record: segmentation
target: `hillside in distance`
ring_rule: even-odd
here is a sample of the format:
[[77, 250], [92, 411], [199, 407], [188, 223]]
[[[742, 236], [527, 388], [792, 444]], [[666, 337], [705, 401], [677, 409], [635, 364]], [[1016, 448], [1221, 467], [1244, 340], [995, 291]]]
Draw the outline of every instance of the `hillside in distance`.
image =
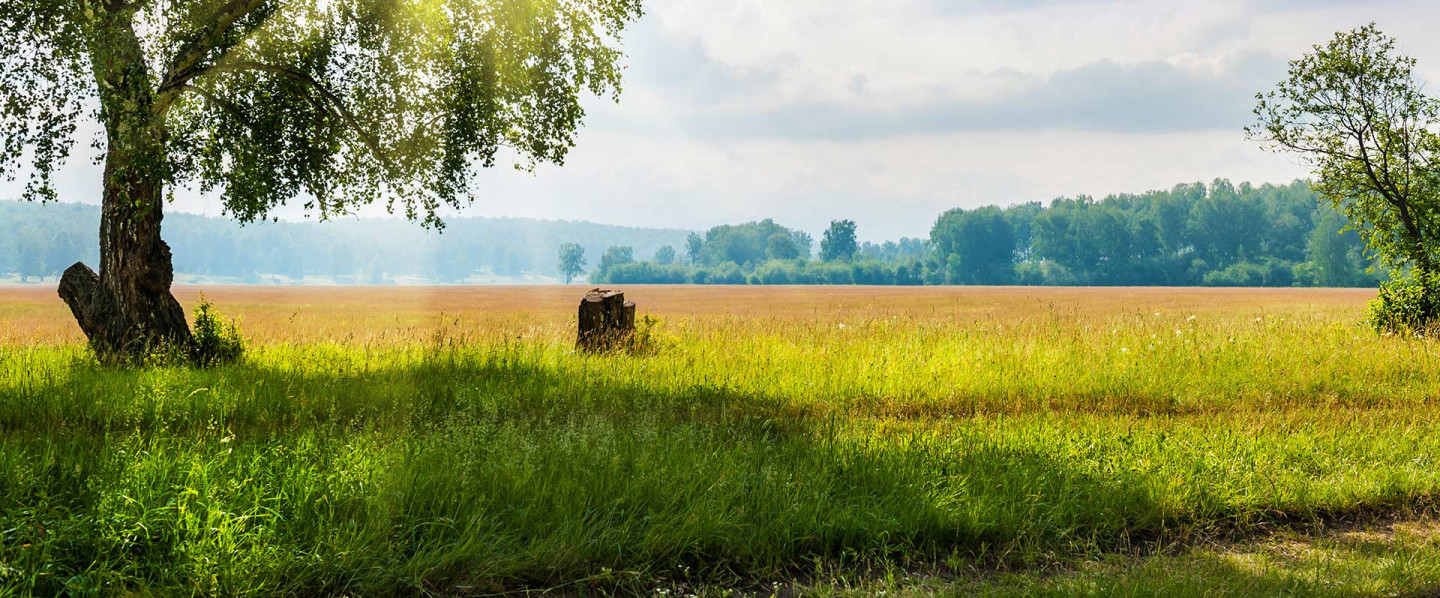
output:
[[[593, 266], [611, 245], [632, 246], [637, 257], [647, 258], [666, 244], [682, 251], [690, 231], [617, 226], [578, 221], [560, 221], [513, 218], [455, 218], [440, 233], [401, 219], [344, 219], [325, 222], [260, 222], [243, 226], [229, 219], [174, 212], [166, 215], [163, 236], [172, 247], [178, 283], [295, 284], [451, 284], [558, 283], [557, 256], [561, 243], [576, 243], [585, 248], [588, 264]], [[78, 260], [94, 266], [98, 263], [99, 206], [85, 204], [0, 201], [0, 282], [34, 282], [53, 279]]]

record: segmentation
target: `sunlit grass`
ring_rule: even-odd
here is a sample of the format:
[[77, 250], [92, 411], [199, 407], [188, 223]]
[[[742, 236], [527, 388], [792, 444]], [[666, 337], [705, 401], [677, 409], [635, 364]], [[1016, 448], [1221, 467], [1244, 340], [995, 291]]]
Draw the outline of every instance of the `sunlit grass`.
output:
[[[1439, 345], [1428, 339], [1380, 337], [1359, 326], [1361, 295], [1182, 291], [930, 291], [774, 293], [649, 289], [631, 295], [665, 321], [663, 349], [649, 358], [574, 353], [572, 301], [561, 290], [507, 307], [466, 310], [455, 295], [424, 302], [375, 291], [368, 309], [363, 296], [275, 296], [227, 310], [223, 293], [207, 293], [259, 338], [245, 362], [211, 370], [102, 368], [71, 342], [11, 342], [0, 347], [0, 584], [14, 592], [46, 594], [91, 588], [110, 593], [152, 589], [221, 594], [489, 593], [523, 588], [609, 589], [758, 587], [826, 567], [832, 580], [788, 586], [820, 593], [883, 590], [887, 569], [942, 572], [949, 592], [1004, 591], [1004, 579], [1035, 592], [1164, 593], [1190, 583], [1172, 576], [1234, 571], [1229, 555], [1166, 550], [1288, 527], [1426, 511], [1439, 485]], [[1426, 540], [1384, 554], [1413, 554], [1418, 564], [1387, 586], [1359, 584], [1372, 556], [1338, 557], [1355, 583], [1334, 591], [1416, 590], [1440, 582], [1435, 549]], [[12, 300], [6, 318], [35, 320], [49, 308]], [[1109, 565], [1119, 555], [1163, 555]]]

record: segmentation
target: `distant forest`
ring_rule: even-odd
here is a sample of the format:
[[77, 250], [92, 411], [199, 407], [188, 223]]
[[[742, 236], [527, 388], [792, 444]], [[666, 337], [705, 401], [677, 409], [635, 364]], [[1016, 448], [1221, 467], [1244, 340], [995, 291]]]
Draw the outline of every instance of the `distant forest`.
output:
[[1010, 206], [950, 210], [937, 217], [928, 240], [908, 239], [880, 244], [854, 243], [854, 222], [834, 222], [822, 241], [830, 250], [813, 259], [810, 235], [766, 221], [716, 227], [687, 239], [688, 263], [636, 262], [626, 247], [612, 247], [592, 279], [604, 283], [842, 284], [889, 285], [972, 285], [1375, 286], [1385, 273], [1369, 271], [1362, 240], [1353, 231], [1344, 231], [1346, 218], [1320, 200], [1305, 182], [1255, 187], [1219, 179], [1210, 184], [1182, 184], [1170, 190], [1110, 196], [1099, 200], [1084, 196]]
[[[1384, 272], [1368, 272], [1361, 239], [1344, 229], [1344, 217], [1320, 201], [1306, 183], [1236, 187], [1224, 179], [1135, 195], [1063, 198], [1051, 202], [944, 212], [935, 220], [929, 238], [870, 243], [856, 243], [856, 223], [839, 220], [818, 239], [770, 220], [714, 227], [704, 233], [603, 225], [583, 222], [474, 218], [452, 219], [442, 235], [401, 220], [260, 223], [242, 227], [229, 220], [176, 213], [166, 216], [165, 237], [174, 250], [175, 268], [182, 282], [379, 284], [553, 282], [564, 277], [558, 257], [561, 244], [574, 243], [584, 249], [585, 263], [573, 266], [595, 283], [974, 285], [1375, 286]], [[98, 207], [78, 204], [39, 204], [0, 201], [0, 279], [50, 280], [75, 261], [97, 262]]]
[[[172, 247], [178, 281], [259, 284], [328, 283], [343, 284], [468, 283], [550, 283], [558, 279], [556, 252], [561, 243], [577, 243], [596, 256], [616, 242], [633, 246], [648, 256], [661, 246], [682, 244], [690, 231], [625, 227], [581, 222], [499, 218], [459, 218], [448, 221], [442, 234], [399, 219], [339, 220], [327, 222], [261, 222], [242, 226], [230, 220], [173, 212], [165, 216], [163, 236]], [[0, 277], [21, 281], [51, 280], [76, 261], [98, 265], [99, 206], [68, 203], [40, 204], [0, 200]]]

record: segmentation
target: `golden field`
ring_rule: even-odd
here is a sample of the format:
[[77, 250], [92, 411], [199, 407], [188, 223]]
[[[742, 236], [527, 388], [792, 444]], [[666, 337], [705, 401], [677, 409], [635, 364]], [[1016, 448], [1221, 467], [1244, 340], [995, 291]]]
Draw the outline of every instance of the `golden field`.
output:
[[[744, 320], [772, 324], [779, 320], [827, 323], [897, 317], [910, 321], [964, 325], [1011, 324], [1043, 317], [1082, 325], [1085, 320], [1148, 315], [1204, 315], [1212, 324], [1242, 321], [1265, 315], [1325, 319], [1346, 323], [1359, 322], [1373, 289], [1055, 288], [1005, 287], [787, 287], [635, 286], [620, 289], [640, 305], [640, 312], [668, 320], [709, 321]], [[521, 333], [535, 326], [553, 327], [567, 324], [588, 286], [490, 287], [219, 287], [176, 287], [175, 294], [188, 309], [202, 294], [225, 313], [241, 318], [247, 335], [260, 343], [347, 339], [395, 339], [453, 329], [457, 320], [476, 333]], [[84, 339], [50, 285], [0, 286], [0, 345], [76, 343]]]
[[1430, 516], [1440, 484], [1440, 347], [1431, 339], [1376, 335], [1362, 321], [1373, 290], [1116, 288], [632, 287], [621, 289], [658, 323], [651, 353], [591, 356], [573, 350], [575, 309], [586, 287], [250, 287], [179, 288], [180, 301], [192, 307], [202, 294], [224, 314], [238, 317], [251, 346], [243, 362], [210, 369], [104, 367], [91, 360], [66, 309], [49, 287], [0, 288], [0, 530], [0, 592], [129, 594], [139, 591], [240, 595], [482, 595], [552, 591], [559, 594], [832, 595], [1274, 595], [1416, 594], [1440, 588], [1440, 537]]

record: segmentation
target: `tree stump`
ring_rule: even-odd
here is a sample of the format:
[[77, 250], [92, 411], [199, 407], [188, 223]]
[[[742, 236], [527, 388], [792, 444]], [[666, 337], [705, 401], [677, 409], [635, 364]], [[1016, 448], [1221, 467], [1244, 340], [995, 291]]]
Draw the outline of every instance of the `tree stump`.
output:
[[626, 301], [622, 292], [601, 289], [597, 288], [587, 293], [579, 307], [577, 348], [594, 353], [607, 352], [623, 346], [632, 338], [635, 330], [635, 303]]

